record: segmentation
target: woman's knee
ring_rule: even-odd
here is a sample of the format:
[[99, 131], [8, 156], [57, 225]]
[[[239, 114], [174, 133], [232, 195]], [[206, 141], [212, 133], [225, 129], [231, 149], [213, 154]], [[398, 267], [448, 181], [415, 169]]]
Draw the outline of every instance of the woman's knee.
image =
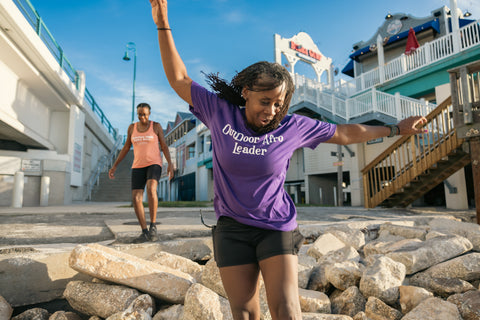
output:
[[244, 306], [233, 306], [230, 303], [230, 307], [232, 312], [233, 319], [260, 319], [260, 313], [259, 309], [256, 308], [252, 309]]
[[291, 301], [283, 303], [276, 305], [269, 305], [270, 312], [273, 319], [282, 320], [301, 320], [302, 318], [300, 305], [298, 301]]
[[133, 204], [143, 203], [143, 191], [141, 192], [132, 192], [132, 200]]
[[150, 196], [156, 196], [157, 194], [157, 187], [158, 185], [155, 180], [148, 180], [147, 183], [147, 195]]

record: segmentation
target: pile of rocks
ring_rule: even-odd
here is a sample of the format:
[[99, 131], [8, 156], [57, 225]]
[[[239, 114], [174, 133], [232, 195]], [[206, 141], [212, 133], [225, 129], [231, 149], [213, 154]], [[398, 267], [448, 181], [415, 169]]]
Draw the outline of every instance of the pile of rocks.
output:
[[[443, 218], [377, 224], [366, 221], [345, 224], [327, 225], [302, 225], [301, 231], [311, 242], [304, 245], [299, 255], [299, 297], [304, 319], [345, 320], [349, 319], [360, 320], [394, 319], [415, 320], [435, 319], [448, 320], [452, 319], [467, 320], [480, 319], [480, 225]], [[86, 315], [88, 320], [152, 319], [156, 320], [169, 319], [199, 320], [232, 319], [229, 307], [216, 264], [212, 258], [204, 266], [187, 258], [165, 252], [159, 252], [145, 259], [99, 244], [78, 245], [72, 252], [69, 259], [70, 267], [95, 279], [91, 282], [81, 281], [69, 281], [63, 295], [77, 313], [59, 311], [52, 315], [42, 309], [32, 309], [11, 319], [77, 320]], [[270, 319], [263, 282], [261, 280], [261, 303], [262, 319]], [[9, 319], [12, 313], [11, 307], [0, 296], [0, 319]]]

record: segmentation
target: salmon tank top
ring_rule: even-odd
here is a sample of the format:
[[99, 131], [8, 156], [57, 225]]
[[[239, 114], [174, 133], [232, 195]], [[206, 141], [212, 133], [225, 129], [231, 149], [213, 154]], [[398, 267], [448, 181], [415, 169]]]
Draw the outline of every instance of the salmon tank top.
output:
[[162, 160], [159, 147], [159, 140], [153, 129], [153, 121], [150, 121], [148, 129], [144, 132], [139, 132], [137, 128], [138, 122], [134, 123], [133, 131], [131, 137], [131, 142], [133, 146], [134, 154], [134, 160], [131, 168], [142, 168], [147, 167], [153, 165], [158, 165], [162, 166]]

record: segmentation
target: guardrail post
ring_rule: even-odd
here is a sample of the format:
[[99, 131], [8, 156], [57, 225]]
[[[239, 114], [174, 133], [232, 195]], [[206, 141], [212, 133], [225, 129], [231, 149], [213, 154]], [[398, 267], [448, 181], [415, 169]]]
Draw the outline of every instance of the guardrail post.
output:
[[346, 122], [347, 123], [348, 123], [350, 118], [349, 106], [348, 105], [348, 100], [345, 100], [345, 110], [346, 116], [345, 114], [346, 120], [345, 118]]
[[463, 100], [463, 108], [464, 124], [471, 124], [473, 121], [472, 107], [471, 98], [469, 87], [468, 80], [467, 68], [465, 66], [460, 69], [460, 81], [461, 89]]
[[373, 112], [377, 112], [377, 100], [376, 96], [377, 96], [376, 92], [376, 88], [374, 86], [372, 89], [372, 110]]
[[403, 120], [402, 119], [402, 115], [401, 104], [400, 93], [398, 92], [396, 92], [394, 96], [395, 105], [396, 117], [397, 121]]
[[423, 45], [424, 46], [425, 56], [425, 63], [426, 65], [430, 64], [431, 60], [431, 46], [430, 42], [428, 42]]
[[407, 69], [406, 58], [405, 54], [403, 54], [400, 56], [401, 66], [401, 74], [403, 74], [407, 72]]
[[335, 112], [336, 114], [336, 110], [335, 97], [333, 93], [331, 96], [332, 112], [333, 113]]

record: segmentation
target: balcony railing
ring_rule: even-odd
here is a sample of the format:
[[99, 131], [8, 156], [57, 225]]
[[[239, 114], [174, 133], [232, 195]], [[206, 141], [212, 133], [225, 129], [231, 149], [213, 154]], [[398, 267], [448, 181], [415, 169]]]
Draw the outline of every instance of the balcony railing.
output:
[[[446, 58], [455, 53], [454, 38], [451, 33], [446, 35], [425, 44], [418, 48], [415, 52], [408, 56], [404, 54], [388, 62], [381, 68], [376, 68], [361, 74], [345, 84], [347, 91], [352, 94], [351, 90], [354, 88], [355, 92], [360, 92], [382, 83], [382, 78], [386, 81], [392, 80], [412, 71]], [[459, 30], [460, 36], [459, 52], [463, 51], [480, 44], [480, 19], [463, 27]], [[383, 74], [381, 74], [383, 68]]]
[[295, 80], [296, 90], [292, 100], [291, 104], [294, 105], [303, 101], [312, 103], [318, 108], [328, 112], [333, 116], [341, 118], [346, 122], [369, 113], [381, 113], [387, 116], [400, 120], [413, 115], [421, 115], [425, 116], [435, 109], [436, 105], [422, 100], [418, 100], [403, 96], [398, 93], [394, 95], [378, 91], [374, 88], [357, 96], [349, 98], [343, 98], [337, 91], [333, 91], [326, 88], [320, 83], [305, 77], [301, 75], [295, 74]]

